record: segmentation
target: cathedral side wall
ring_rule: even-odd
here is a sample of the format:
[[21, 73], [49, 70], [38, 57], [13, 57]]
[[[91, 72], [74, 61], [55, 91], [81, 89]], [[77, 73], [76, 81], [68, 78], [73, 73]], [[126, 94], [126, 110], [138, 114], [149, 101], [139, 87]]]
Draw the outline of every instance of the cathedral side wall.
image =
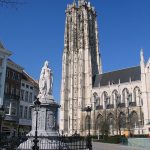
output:
[[[144, 110], [142, 104], [141, 106], [142, 93], [141, 95], [142, 86], [141, 81], [130, 81], [126, 83], [107, 85], [109, 86], [104, 86], [97, 88], [93, 88], [92, 91], [93, 95], [92, 100], [92, 106], [93, 110], [91, 113], [91, 131], [93, 135], [97, 135], [98, 134], [97, 123], [98, 116], [101, 115], [103, 118], [104, 119], [108, 120], [110, 114], [113, 116], [114, 120], [114, 126], [110, 134], [115, 135], [113, 134], [118, 134], [117, 127], [117, 118], [119, 117], [120, 113], [124, 113], [126, 116], [126, 124], [129, 124], [131, 132], [133, 132], [133, 134], [137, 134], [141, 133], [142, 134], [146, 133], [146, 131], [144, 127], [144, 123], [143, 114], [145, 110]], [[120, 102], [122, 105], [123, 106], [118, 106], [117, 98], [116, 96], [116, 100], [113, 96], [114, 91], [116, 91], [120, 98]], [[133, 114], [136, 114], [137, 116], [137, 122], [127, 120], [128, 117]], [[107, 93], [107, 97], [105, 100], [104, 93]], [[122, 135], [125, 129], [122, 128], [121, 131]], [[87, 131], [84, 131], [84, 135], [85, 135]], [[126, 92], [128, 93], [124, 94], [126, 90]], [[128, 128], [127, 125], [126, 128]]]

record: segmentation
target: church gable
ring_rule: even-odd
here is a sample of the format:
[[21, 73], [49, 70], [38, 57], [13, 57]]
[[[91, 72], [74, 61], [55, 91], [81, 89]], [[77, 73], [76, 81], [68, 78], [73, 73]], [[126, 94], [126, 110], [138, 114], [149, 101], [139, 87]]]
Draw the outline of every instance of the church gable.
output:
[[148, 68], [149, 70], [150, 66], [150, 57], [148, 61], [146, 64], [146, 68]]
[[130, 80], [133, 81], [141, 80], [141, 70], [140, 66], [136, 66], [138, 67], [134, 67], [120, 70], [106, 73], [97, 75], [93, 78], [93, 87], [106, 86], [110, 83], [111, 84], [118, 84], [119, 82], [122, 83], [129, 82]]

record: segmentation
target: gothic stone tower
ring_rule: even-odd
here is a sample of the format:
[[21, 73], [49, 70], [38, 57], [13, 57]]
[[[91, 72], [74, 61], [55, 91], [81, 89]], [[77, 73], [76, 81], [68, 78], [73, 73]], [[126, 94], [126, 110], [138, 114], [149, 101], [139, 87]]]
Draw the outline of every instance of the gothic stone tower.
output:
[[98, 29], [95, 10], [87, 0], [78, 0], [78, 5], [74, 0], [73, 4], [67, 6], [66, 15], [65, 31], [64, 42], [64, 49], [62, 61], [62, 72], [61, 95], [61, 99], [60, 122], [60, 131], [64, 131], [66, 134], [71, 135], [76, 132], [82, 134], [83, 123], [82, 122], [84, 113], [82, 112], [83, 108], [87, 106], [87, 105], [91, 105], [92, 85], [92, 77], [96, 74], [101, 74], [102, 70], [101, 61], [99, 55]]

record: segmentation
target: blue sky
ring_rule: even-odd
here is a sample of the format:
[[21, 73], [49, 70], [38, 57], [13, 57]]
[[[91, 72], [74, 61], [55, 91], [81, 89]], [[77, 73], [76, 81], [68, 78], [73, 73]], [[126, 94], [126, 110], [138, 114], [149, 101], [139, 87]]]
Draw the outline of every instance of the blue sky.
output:
[[[36, 79], [38, 80], [41, 69], [45, 60], [48, 60], [53, 71], [54, 77], [54, 96], [58, 101], [60, 97], [60, 91], [62, 58], [64, 38], [65, 12], [66, 7], [67, 3], [71, 3], [74, 0], [23, 0], [27, 2], [25, 5], [18, 6], [18, 10], [10, 8], [0, 8], [0, 40], [4, 43], [5, 47], [13, 52], [12, 59], [17, 63], [24, 67], [27, 72]], [[150, 55], [150, 10], [149, 8], [150, 4], [150, 0], [89, 0], [96, 9], [98, 17], [99, 33], [100, 47], [100, 51], [102, 56], [103, 70], [105, 72], [128, 67], [139, 65], [139, 59], [140, 49], [143, 47], [146, 61]]]

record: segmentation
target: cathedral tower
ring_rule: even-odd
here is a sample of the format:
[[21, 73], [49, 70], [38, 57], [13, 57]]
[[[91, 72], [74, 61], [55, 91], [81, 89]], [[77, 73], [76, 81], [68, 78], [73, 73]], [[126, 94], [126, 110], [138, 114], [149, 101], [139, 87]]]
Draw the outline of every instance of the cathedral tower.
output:
[[99, 52], [98, 29], [95, 9], [91, 5], [87, 0], [79, 0], [77, 5], [75, 0], [74, 0], [73, 4], [67, 6], [66, 15], [65, 31], [64, 40], [64, 50], [62, 60], [62, 72], [61, 95], [61, 99], [60, 122], [60, 131], [64, 131], [66, 133], [70, 135], [74, 134], [76, 131], [81, 134], [83, 125], [82, 120], [83, 114], [82, 110], [88, 105], [91, 105], [92, 83], [92, 77], [97, 74], [102, 74], [102, 67]]

